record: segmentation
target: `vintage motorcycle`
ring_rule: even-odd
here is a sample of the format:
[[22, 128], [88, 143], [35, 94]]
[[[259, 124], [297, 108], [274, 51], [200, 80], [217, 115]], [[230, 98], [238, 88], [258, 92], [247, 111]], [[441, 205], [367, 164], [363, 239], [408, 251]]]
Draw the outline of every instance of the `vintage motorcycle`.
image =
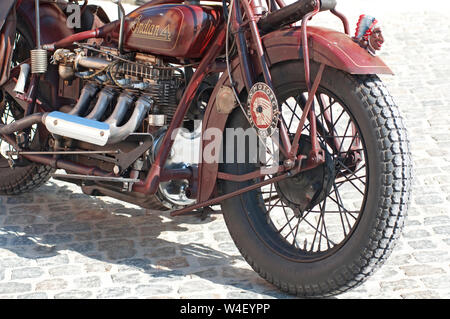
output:
[[[0, 15], [0, 102], [0, 194], [10, 196], [30, 192], [52, 178], [78, 184], [86, 195], [111, 197], [176, 216], [194, 212], [209, 213], [219, 204], [231, 236], [243, 256], [258, 274], [285, 292], [302, 296], [325, 296], [341, 293], [360, 284], [378, 268], [391, 252], [403, 226], [409, 199], [412, 169], [407, 133], [394, 101], [376, 74], [393, 74], [376, 54], [384, 40], [375, 18], [361, 16], [355, 36], [351, 36], [346, 16], [336, 10], [335, 0], [300, 0], [288, 5], [281, 0], [214, 0], [209, 2], [174, 0], [152, 0], [126, 15], [120, 0], [115, 0], [120, 18], [112, 23], [101, 7], [69, 0], [1, 0]], [[307, 24], [319, 11], [342, 20], [344, 33]], [[79, 12], [79, 23], [72, 26], [67, 21], [72, 12]]]

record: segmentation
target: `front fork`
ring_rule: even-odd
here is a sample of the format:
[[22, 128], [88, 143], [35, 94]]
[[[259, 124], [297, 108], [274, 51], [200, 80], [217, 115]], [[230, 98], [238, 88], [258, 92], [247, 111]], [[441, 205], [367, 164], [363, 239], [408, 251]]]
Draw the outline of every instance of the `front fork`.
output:
[[[308, 99], [303, 112], [301, 120], [292, 143], [289, 134], [287, 127], [283, 121], [278, 121], [280, 135], [281, 141], [280, 150], [286, 157], [283, 164], [286, 169], [295, 169], [299, 170], [304, 157], [301, 155], [297, 156], [298, 147], [302, 129], [308, 115], [311, 125], [310, 136], [312, 145], [312, 149], [308, 157], [306, 167], [310, 169], [322, 164], [325, 160], [324, 153], [319, 144], [317, 136], [316, 119], [314, 108], [314, 97], [317, 91], [324, 69], [324, 65], [322, 64], [316, 77], [314, 85], [311, 85], [310, 77], [309, 52], [307, 37], [307, 21], [320, 11], [320, 2], [316, 0], [316, 8], [310, 13], [305, 16], [302, 22], [302, 31], [305, 77], [308, 90]], [[254, 83], [248, 48], [246, 44], [241, 17], [242, 15], [240, 4], [241, 4], [247, 17], [248, 25], [251, 35], [252, 43], [258, 57], [257, 61], [259, 69], [261, 70], [266, 84], [274, 91], [271, 75], [267, 61], [261, 38], [257, 25], [258, 18], [255, 13], [254, 1], [242, 1], [234, 0], [235, 2], [232, 14], [235, 16], [233, 28], [235, 32], [235, 38], [239, 48], [238, 52], [242, 68], [246, 88], [249, 92]], [[279, 2], [280, 7], [285, 3]]]

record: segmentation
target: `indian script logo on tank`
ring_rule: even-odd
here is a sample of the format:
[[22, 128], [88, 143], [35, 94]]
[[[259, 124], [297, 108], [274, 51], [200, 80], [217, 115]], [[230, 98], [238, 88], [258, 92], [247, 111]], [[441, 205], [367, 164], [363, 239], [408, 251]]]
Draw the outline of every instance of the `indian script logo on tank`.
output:
[[267, 84], [260, 82], [255, 84], [254, 84], [249, 93], [247, 102], [249, 106], [248, 111], [248, 117], [260, 136], [265, 137], [270, 137], [275, 131], [277, 127], [279, 114], [278, 105], [274, 92], [271, 89]]
[[138, 16], [135, 21], [134, 25], [131, 29], [132, 33], [136, 36], [142, 36], [148, 39], [152, 39], [156, 40], [169, 42], [171, 41], [171, 37], [169, 24], [165, 25], [165, 26], [153, 23], [152, 19], [149, 19], [142, 21], [142, 16]]

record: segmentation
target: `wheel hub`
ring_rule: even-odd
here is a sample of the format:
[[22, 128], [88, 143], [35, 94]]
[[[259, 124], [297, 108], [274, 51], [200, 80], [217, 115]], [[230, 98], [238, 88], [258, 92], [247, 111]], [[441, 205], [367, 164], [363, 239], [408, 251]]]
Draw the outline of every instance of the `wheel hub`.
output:
[[[325, 147], [321, 147], [324, 149], [325, 157], [325, 162], [314, 168], [300, 173], [276, 183], [275, 184], [277, 192], [284, 204], [293, 209], [295, 212], [302, 213], [306, 210], [310, 209], [324, 200], [329, 193], [336, 175], [335, 168], [331, 155], [327, 152]], [[302, 135], [299, 144], [299, 149], [301, 150], [301, 154], [306, 155], [311, 151], [312, 147], [309, 136]]]

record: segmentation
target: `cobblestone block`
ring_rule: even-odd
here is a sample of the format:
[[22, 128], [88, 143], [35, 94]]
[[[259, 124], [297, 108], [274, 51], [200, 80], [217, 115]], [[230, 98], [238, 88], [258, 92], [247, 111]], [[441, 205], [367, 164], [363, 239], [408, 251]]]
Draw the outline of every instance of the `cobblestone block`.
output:
[[408, 241], [408, 245], [412, 247], [414, 249], [431, 249], [436, 248], [436, 246], [432, 241], [428, 240], [419, 240], [415, 241]]
[[174, 290], [173, 289], [170, 285], [158, 284], [160, 285], [140, 285], [136, 287], [136, 294], [140, 296], [143, 295], [162, 295], [170, 293]]
[[447, 225], [443, 226], [439, 226], [433, 227], [433, 230], [436, 234], [449, 236], [450, 234], [450, 225]]
[[112, 288], [109, 288], [103, 289], [98, 293], [97, 298], [100, 299], [120, 298], [130, 293], [130, 288], [126, 287], [116, 287]]
[[190, 266], [186, 258], [184, 257], [172, 257], [174, 258], [162, 259], [161, 259], [156, 262], [156, 266], [159, 267], [163, 267], [172, 269], [177, 268], [182, 268]]
[[400, 267], [404, 272], [406, 276], [410, 277], [411, 276], [422, 276], [427, 275], [440, 274], [445, 273], [444, 269], [441, 268], [424, 265], [414, 265], [410, 266], [404, 266]]
[[28, 235], [38, 235], [47, 233], [51, 231], [53, 227], [53, 224], [32, 224], [34, 225], [29, 225], [24, 227], [24, 232]]
[[448, 275], [444, 275], [446, 276], [441, 276], [425, 277], [420, 280], [425, 284], [425, 286], [428, 288], [440, 289], [444, 290], [449, 291], [450, 287], [450, 276]]
[[9, 268], [14, 268], [30, 266], [34, 264], [33, 260], [27, 258], [17, 257], [8, 257], [4, 258], [0, 258], [0, 269]]
[[44, 242], [48, 244], [59, 244], [64, 243], [71, 242], [73, 238], [73, 235], [71, 234], [48, 234], [44, 235]]
[[433, 291], [418, 291], [420, 292], [415, 292], [405, 293], [401, 294], [401, 297], [405, 299], [439, 299], [440, 297], [441, 296], [437, 293]]
[[54, 256], [43, 258], [37, 259], [36, 261], [39, 266], [51, 266], [56, 265], [67, 264], [69, 263], [69, 259], [67, 255], [65, 254], [59, 254]]
[[144, 277], [143, 277], [141, 273], [117, 273], [119, 274], [115, 274], [111, 275], [111, 276], [113, 283], [126, 284], [137, 284], [141, 283]]
[[131, 258], [129, 259], [125, 259], [118, 262], [119, 265], [121, 265], [119, 268], [119, 272], [122, 271], [134, 270], [143, 271], [148, 271], [152, 269], [152, 262], [147, 258]]
[[157, 248], [151, 251], [152, 252], [148, 255], [151, 257], [168, 257], [173, 256], [176, 254], [176, 250], [175, 247], [169, 246], [170, 247], [165, 247]]
[[84, 253], [92, 251], [95, 249], [95, 244], [92, 242], [75, 242], [68, 245], [68, 246], [71, 250], [76, 251], [82, 253]]
[[134, 242], [131, 240], [121, 239], [116, 240], [112, 240], [104, 241], [99, 242], [99, 251], [106, 251], [108, 258], [113, 259], [113, 260], [133, 257], [136, 253], [136, 250], [134, 248]]
[[18, 279], [35, 278], [40, 277], [44, 274], [44, 270], [42, 268], [38, 267], [28, 267], [24, 268], [14, 269], [11, 272], [11, 279], [14, 280]]
[[77, 288], [91, 288], [100, 287], [101, 285], [101, 281], [100, 277], [96, 276], [89, 276], [87, 277], [83, 277], [74, 279], [74, 283]]
[[26, 194], [24, 195], [7, 197], [6, 202], [6, 204], [13, 204], [11, 205], [18, 204], [30, 204], [34, 202], [34, 200], [33, 195]]
[[36, 291], [43, 291], [56, 290], [60, 290], [65, 289], [68, 285], [67, 281], [61, 278], [56, 278], [58, 279], [48, 279], [37, 283], [36, 286]]
[[[31, 215], [38, 214], [42, 209], [43, 208], [39, 205], [22, 205], [18, 206], [10, 206], [8, 209], [8, 213], [9, 215], [28, 214], [33, 214]], [[6, 211], [6, 209], [3, 210]]]
[[55, 294], [54, 298], [57, 299], [85, 299], [89, 298], [93, 295], [91, 291], [75, 290], [69, 290], [71, 291], [66, 291], [56, 294]]
[[437, 250], [434, 250], [430, 251], [423, 251], [415, 252], [412, 254], [416, 260], [420, 263], [441, 262], [450, 260], [450, 259], [449, 255], [447, 251]]
[[28, 225], [33, 223], [36, 218], [36, 216], [32, 215], [8, 215], [5, 220], [5, 224], [16, 225]]
[[89, 231], [91, 228], [90, 224], [86, 222], [83, 222], [73, 221], [71, 222], [65, 222], [60, 224], [56, 226], [56, 232], [83, 232]]
[[76, 275], [81, 273], [81, 267], [76, 265], [62, 265], [64, 266], [59, 266], [50, 268], [48, 271], [49, 274], [54, 277], [58, 277]]
[[94, 273], [96, 272], [103, 273], [111, 271], [112, 265], [105, 263], [89, 263], [84, 266], [87, 273]]
[[178, 289], [178, 293], [182, 294], [186, 294], [195, 292], [213, 290], [213, 286], [209, 284], [204, 281], [194, 280], [190, 280], [181, 285], [182, 286]]
[[20, 295], [17, 296], [17, 299], [48, 299], [48, 297], [46, 293], [44, 292], [34, 292], [36, 293], [32, 293]]
[[7, 282], [5, 283], [0, 283], [0, 294], [10, 293], [21, 293], [26, 292], [31, 290], [32, 286], [32, 285], [28, 283], [11, 282]]
[[407, 290], [414, 289], [420, 287], [420, 285], [416, 280], [410, 279], [401, 279], [401, 280], [385, 282], [381, 282], [380, 286], [382, 287], [382, 290], [391, 290], [391, 289], [395, 291], [398, 290]]

